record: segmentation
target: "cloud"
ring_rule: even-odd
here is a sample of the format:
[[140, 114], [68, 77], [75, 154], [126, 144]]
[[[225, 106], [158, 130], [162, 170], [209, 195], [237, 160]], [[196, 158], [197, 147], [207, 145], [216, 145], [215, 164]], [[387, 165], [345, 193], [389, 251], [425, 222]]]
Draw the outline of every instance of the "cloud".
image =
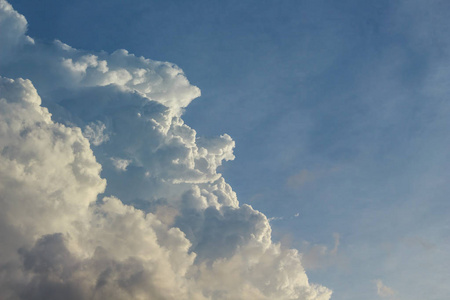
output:
[[0, 50], [0, 59], [3, 59], [9, 56], [13, 56], [16, 49], [24, 47], [27, 45], [31, 45], [34, 44], [34, 40], [26, 35], [25, 34], [27, 27], [27, 22], [25, 17], [16, 12], [13, 8], [8, 2], [4, 1], [0, 1], [0, 9], [2, 13], [0, 17], [0, 43], [2, 46]]
[[298, 252], [271, 241], [271, 229], [266, 216], [247, 205], [240, 206], [235, 193], [217, 171], [222, 162], [233, 159], [234, 141], [226, 134], [210, 139], [197, 137], [195, 130], [186, 125], [181, 118], [182, 108], [200, 94], [199, 89], [189, 84], [181, 69], [171, 63], [152, 61], [120, 50], [111, 54], [83, 52], [57, 41], [53, 44], [33, 43], [26, 35], [26, 20], [5, 1], [0, 0], [0, 27], [13, 29], [3, 38], [0, 53], [3, 76], [30, 78], [20, 79], [0, 78], [0, 264], [0, 299], [177, 299], [296, 299], [323, 300], [331, 298], [331, 291], [322, 286], [309, 283]]
[[383, 298], [389, 298], [395, 295], [397, 293], [391, 288], [390, 288], [383, 284], [383, 282], [379, 279], [375, 281], [377, 288], [377, 295]]
[[314, 181], [317, 177], [317, 174], [313, 173], [307, 170], [303, 170], [297, 174], [290, 176], [287, 180], [287, 185], [290, 187], [298, 187], [302, 186], [308, 182]]
[[1, 152], [0, 166], [1, 190], [1, 214], [2, 229], [6, 230], [5, 236], [16, 236], [18, 240], [12, 241], [10, 245], [18, 246], [23, 241], [29, 241], [48, 232], [70, 231], [75, 230], [77, 222], [83, 222], [87, 216], [86, 211], [90, 204], [95, 201], [98, 194], [104, 191], [106, 181], [98, 176], [102, 168], [96, 161], [88, 141], [83, 136], [79, 128], [72, 128], [52, 122], [50, 114], [47, 109], [40, 106], [41, 100], [30, 81], [21, 79], [15, 80], [0, 78], [1, 112], [0, 124], [1, 132], [0, 146]]
[[291, 188], [295, 188], [298, 189], [308, 184], [312, 183], [337, 171], [339, 167], [332, 167], [334, 168], [326, 169], [322, 169], [310, 170], [304, 169], [299, 172], [299, 173], [292, 175], [291, 176], [287, 178], [286, 185]]
[[340, 242], [340, 233], [333, 233], [334, 245], [332, 249], [331, 249], [325, 245], [317, 244], [312, 245], [308, 242], [304, 242], [302, 247], [304, 252], [302, 255], [303, 266], [307, 269], [315, 270], [316, 269], [322, 269], [330, 266], [337, 263], [340, 260], [342, 260], [338, 253]]
[[99, 121], [97, 122], [93, 122], [85, 126], [85, 128], [83, 132], [83, 134], [89, 141], [92, 145], [97, 146], [98, 146], [103, 143], [108, 141], [110, 137], [107, 133], [105, 133], [106, 129], [106, 125]]
[[117, 170], [126, 171], [127, 168], [131, 162], [130, 160], [117, 158], [112, 157], [111, 160], [114, 166]]

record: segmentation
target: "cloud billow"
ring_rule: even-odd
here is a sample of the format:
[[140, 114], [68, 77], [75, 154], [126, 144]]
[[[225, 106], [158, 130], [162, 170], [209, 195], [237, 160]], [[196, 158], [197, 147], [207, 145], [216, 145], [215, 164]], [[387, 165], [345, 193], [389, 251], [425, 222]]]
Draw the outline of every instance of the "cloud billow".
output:
[[171, 63], [152, 61], [120, 50], [111, 54], [99, 53], [93, 54], [74, 49], [58, 41], [50, 45], [33, 41], [26, 33], [26, 20], [5, 1], [0, 0], [1, 57], [0, 100], [0, 285], [0, 299], [157, 299], [330, 299], [331, 291], [327, 288], [309, 283], [296, 250], [287, 249], [271, 241], [271, 229], [266, 216], [247, 205], [239, 205], [236, 195], [217, 170], [223, 161], [234, 159], [233, 151], [234, 141], [226, 134], [212, 139], [198, 138], [195, 131], [184, 123], [181, 117], [183, 108], [200, 95], [199, 89], [189, 84], [181, 69]]

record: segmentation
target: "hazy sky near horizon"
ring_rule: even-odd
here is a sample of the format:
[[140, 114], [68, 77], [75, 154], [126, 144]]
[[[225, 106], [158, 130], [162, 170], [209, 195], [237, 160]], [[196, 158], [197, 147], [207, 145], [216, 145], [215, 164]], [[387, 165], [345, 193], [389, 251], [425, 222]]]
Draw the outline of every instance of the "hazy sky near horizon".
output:
[[[82, 164], [96, 178], [88, 180], [91, 200], [113, 195], [126, 204], [151, 213], [167, 227], [151, 224], [153, 232], [170, 231], [173, 236], [155, 241], [158, 249], [178, 248], [176, 258], [166, 258], [180, 279], [167, 289], [182, 285], [185, 299], [203, 296], [215, 299], [258, 299], [264, 295], [270, 299], [328, 299], [328, 290], [308, 284], [308, 280], [333, 290], [331, 300], [375, 299], [445, 299], [450, 293], [446, 280], [450, 277], [449, 168], [450, 126], [449, 82], [450, 76], [450, 5], [444, 1], [126, 1], [110, 0], [88, 1], [8, 1], [28, 21], [27, 35], [34, 39], [34, 46], [22, 46], [1, 29], [1, 41], [9, 45], [0, 52], [0, 77], [30, 79], [55, 122], [81, 128], [95, 156]], [[52, 226], [19, 240], [29, 249], [21, 254], [32, 272], [39, 273], [39, 250], [47, 244], [64, 248]], [[261, 279], [239, 272], [250, 281], [244, 288], [230, 281], [225, 292], [210, 277], [220, 281], [238, 260], [267, 262]], [[94, 238], [117, 262], [132, 256], [133, 247], [118, 254], [108, 248], [112, 243], [99, 232]], [[89, 249], [80, 233], [80, 240], [63, 242], [73, 257], [79, 247]], [[274, 262], [289, 262], [299, 268], [272, 275], [280, 265]], [[279, 240], [283, 249], [299, 249], [301, 256], [274, 251]], [[87, 181], [79, 178], [80, 186], [63, 195], [84, 189]], [[180, 295], [160, 294], [157, 299], [177, 299]], [[123, 270], [133, 268], [122, 266], [115, 269], [119, 283]], [[117, 288], [107, 279], [105, 295]], [[140, 118], [145, 115], [156, 124], [152, 128]], [[94, 170], [92, 159], [102, 165], [102, 173]], [[180, 237], [169, 229], [178, 228], [186, 237]], [[207, 268], [208, 262], [224, 272]], [[254, 255], [252, 245], [264, 253]], [[273, 242], [266, 241], [270, 227]], [[99, 176], [106, 179], [105, 193]], [[139, 61], [141, 56], [158, 62]], [[66, 279], [70, 287], [79, 282]], [[218, 179], [219, 172], [230, 186]], [[91, 278], [104, 278], [92, 271]], [[147, 232], [138, 233], [135, 238], [141, 239]], [[23, 22], [4, 18], [2, 22]], [[93, 288], [85, 287], [87, 296]], [[104, 225], [110, 220], [95, 221]]]

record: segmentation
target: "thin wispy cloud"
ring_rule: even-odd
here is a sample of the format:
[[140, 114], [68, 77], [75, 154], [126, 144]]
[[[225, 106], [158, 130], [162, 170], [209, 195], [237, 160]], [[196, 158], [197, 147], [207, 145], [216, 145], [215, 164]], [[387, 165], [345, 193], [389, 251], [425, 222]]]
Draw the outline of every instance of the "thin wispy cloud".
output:
[[340, 263], [346, 260], [338, 254], [340, 244], [340, 233], [333, 233], [334, 244], [332, 248], [328, 246], [320, 244], [311, 244], [310, 242], [304, 241], [302, 247], [302, 259], [305, 269], [309, 270], [326, 269], [332, 266]]
[[375, 281], [377, 289], [377, 294], [382, 298], [392, 298], [396, 293], [393, 289], [385, 285], [382, 281], [382, 280], [379, 279]]

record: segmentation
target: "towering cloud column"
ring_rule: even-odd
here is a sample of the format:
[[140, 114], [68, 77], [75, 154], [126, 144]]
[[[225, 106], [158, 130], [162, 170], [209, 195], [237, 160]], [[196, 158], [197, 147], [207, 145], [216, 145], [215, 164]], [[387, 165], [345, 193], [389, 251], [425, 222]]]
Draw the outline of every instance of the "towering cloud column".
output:
[[234, 142], [227, 134], [211, 139], [200, 138], [181, 118], [183, 108], [200, 95], [199, 89], [189, 84], [181, 69], [171, 63], [154, 61], [133, 55], [122, 49], [113, 53], [87, 53], [57, 41], [50, 45], [36, 42], [26, 35], [27, 21], [5, 1], [0, 0], [0, 68], [2, 75], [0, 82], [0, 239], [0, 299], [293, 299], [324, 300], [330, 298], [331, 291], [322, 286], [309, 284], [298, 253], [271, 241], [271, 229], [266, 216], [247, 205], [240, 205], [232, 189], [217, 171], [222, 162], [233, 159]]

